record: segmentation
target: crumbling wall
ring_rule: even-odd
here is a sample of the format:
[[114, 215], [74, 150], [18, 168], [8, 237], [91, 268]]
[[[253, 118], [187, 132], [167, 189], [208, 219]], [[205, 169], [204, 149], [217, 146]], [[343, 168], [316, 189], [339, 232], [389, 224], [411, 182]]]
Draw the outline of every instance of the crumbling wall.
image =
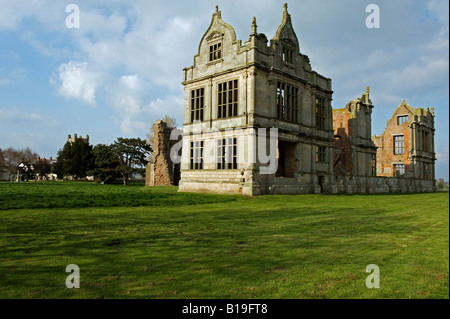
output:
[[170, 153], [172, 148], [179, 140], [170, 140], [171, 133], [175, 128], [168, 127], [166, 122], [159, 120], [153, 124], [154, 133], [153, 158], [153, 163], [149, 163], [146, 168], [146, 186], [174, 186], [178, 185], [180, 178], [180, 165], [173, 162], [171, 159]]
[[338, 176], [342, 176], [351, 175], [353, 171], [353, 156], [350, 138], [351, 132], [351, 121], [347, 107], [342, 109], [333, 109], [333, 121], [334, 135], [335, 139], [333, 152], [334, 156], [333, 167], [334, 175]]

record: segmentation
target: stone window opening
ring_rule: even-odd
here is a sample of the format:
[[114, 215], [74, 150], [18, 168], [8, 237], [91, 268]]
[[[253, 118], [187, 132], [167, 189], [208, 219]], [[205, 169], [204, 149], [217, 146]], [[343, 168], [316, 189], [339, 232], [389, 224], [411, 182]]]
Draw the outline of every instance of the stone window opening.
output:
[[324, 146], [316, 146], [316, 162], [319, 163], [325, 163], [326, 159], [326, 147]]
[[292, 50], [289, 49], [284, 47], [282, 50], [282, 57], [284, 62], [293, 63], [293, 54]]
[[298, 118], [298, 89], [290, 85], [280, 82], [278, 82], [277, 87], [277, 118], [283, 120], [296, 123]]
[[217, 140], [217, 169], [237, 169], [237, 138], [225, 138]]
[[429, 152], [429, 145], [428, 143], [429, 133], [425, 131], [422, 131], [422, 150], [426, 152]]
[[397, 123], [398, 125], [402, 125], [408, 121], [408, 115], [400, 115], [398, 116], [397, 117]]
[[203, 169], [203, 141], [194, 141], [190, 143], [190, 166], [189, 168], [194, 170]]
[[222, 58], [222, 43], [220, 42], [210, 46], [209, 62], [210, 61], [212, 61], [217, 60]]
[[405, 164], [394, 164], [394, 171], [396, 176], [400, 176], [405, 174]]
[[325, 102], [324, 98], [320, 97], [316, 97], [315, 103], [316, 105], [315, 109], [316, 117], [316, 124], [317, 128], [321, 129], [325, 129], [326, 114], [325, 107]]
[[233, 117], [238, 115], [238, 79], [217, 84], [218, 86], [218, 112], [217, 117], [222, 118]]
[[190, 120], [191, 122], [198, 121], [203, 121], [204, 115], [204, 88], [201, 88], [197, 89], [191, 90], [190, 106]]
[[404, 135], [398, 135], [394, 136], [394, 155], [403, 155], [404, 153]]
[[377, 169], [376, 158], [376, 154], [372, 154], [371, 162], [371, 166], [372, 176], [377, 176], [377, 171], [376, 173]]

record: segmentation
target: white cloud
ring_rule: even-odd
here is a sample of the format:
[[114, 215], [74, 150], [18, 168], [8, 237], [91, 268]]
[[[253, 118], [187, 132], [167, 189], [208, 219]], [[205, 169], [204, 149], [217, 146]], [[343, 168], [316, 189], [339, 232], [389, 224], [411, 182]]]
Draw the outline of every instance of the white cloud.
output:
[[139, 77], [136, 73], [135, 75], [125, 75], [120, 78], [120, 81], [131, 89], [138, 89], [139, 85]]
[[13, 81], [9, 79], [5, 78], [0, 78], [0, 86], [5, 85], [7, 85], [13, 83]]
[[133, 75], [123, 75], [117, 80], [107, 90], [107, 99], [108, 103], [114, 110], [116, 115], [113, 118], [116, 124], [120, 126], [120, 131], [124, 134], [129, 135], [147, 131], [153, 121], [166, 115], [182, 119], [183, 113], [183, 96], [168, 95], [163, 98], [157, 98], [149, 102], [151, 99], [147, 87], [151, 84], [147, 81], [143, 81], [137, 74]]
[[[0, 125], [5, 128], [7, 128], [10, 126], [16, 127], [22, 125], [26, 125], [27, 127], [31, 127], [35, 129], [43, 126], [48, 127], [57, 127], [59, 124], [57, 120], [53, 116], [49, 116], [42, 113], [38, 111], [26, 111], [22, 110], [17, 107], [10, 107], [6, 108], [0, 108], [0, 122], [4, 122]], [[8, 128], [7, 131], [11, 132]]]
[[21, 111], [17, 108], [6, 108], [4, 109], [0, 109], [0, 117], [1, 121], [34, 121], [38, 120], [39, 121], [44, 119], [44, 116], [34, 112], [25, 112]]
[[445, 24], [449, 25], [449, 4], [448, 0], [431, 0], [426, 5], [429, 12], [431, 16], [435, 18], [440, 22], [445, 25]]
[[408, 90], [412, 91], [414, 90], [426, 88], [435, 88], [437, 84], [442, 83], [448, 75], [449, 63], [448, 59], [428, 59], [425, 61], [418, 61], [399, 70], [388, 71], [385, 78], [389, 79], [389, 85], [393, 88], [391, 89], [399, 91]]
[[[438, 149], [436, 153], [437, 162], [441, 163], [442, 164], [449, 164], [449, 146], [445, 146]], [[437, 146], [439, 147], [439, 145]]]
[[70, 61], [70, 62], [59, 65], [57, 78], [55, 81], [55, 76], [50, 80], [58, 86], [58, 92], [65, 97], [80, 100], [94, 106], [96, 105], [96, 92], [103, 82], [105, 77], [102, 73], [91, 68], [87, 62]]

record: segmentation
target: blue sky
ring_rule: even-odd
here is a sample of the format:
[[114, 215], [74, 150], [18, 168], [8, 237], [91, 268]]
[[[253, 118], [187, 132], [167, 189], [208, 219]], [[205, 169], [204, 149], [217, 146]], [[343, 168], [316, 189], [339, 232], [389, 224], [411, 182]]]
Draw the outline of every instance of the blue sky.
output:
[[[63, 147], [68, 134], [89, 135], [92, 144], [111, 143], [118, 137], [145, 137], [152, 123], [165, 115], [176, 118], [178, 123], [182, 124], [183, 106], [182, 68], [192, 65], [201, 38], [208, 27], [216, 4], [222, 12], [222, 18], [234, 27], [238, 39], [248, 40], [253, 15], [257, 18], [258, 31], [272, 38], [280, 21], [284, 1], [269, 0], [249, 1], [236, 0], [196, 1], [94, 0], [87, 1], [15, 0], [0, 0], [0, 148], [29, 146], [42, 157], [55, 157], [58, 150]], [[333, 80], [333, 108], [343, 108], [347, 102], [361, 95], [367, 86], [371, 86], [371, 100], [375, 106], [372, 118], [372, 134], [380, 134], [397, 106], [404, 100], [413, 107], [434, 107], [436, 132], [435, 141], [437, 157], [436, 177], [448, 180], [449, 174], [449, 89], [449, 0], [370, 0], [304, 0], [288, 2], [288, 8], [300, 45], [301, 52], [308, 55], [313, 69]], [[380, 29], [368, 29], [365, 25], [367, 4], [378, 4], [380, 11]], [[73, 3], [80, 7], [80, 29], [66, 28], [66, 6]]]

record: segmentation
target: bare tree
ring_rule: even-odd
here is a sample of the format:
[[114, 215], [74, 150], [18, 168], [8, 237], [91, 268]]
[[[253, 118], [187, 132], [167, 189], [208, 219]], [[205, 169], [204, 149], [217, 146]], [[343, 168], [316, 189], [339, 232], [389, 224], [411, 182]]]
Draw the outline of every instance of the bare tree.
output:
[[17, 167], [21, 160], [30, 163], [34, 163], [39, 154], [33, 151], [28, 147], [21, 149], [17, 149], [10, 147], [2, 151], [3, 158], [4, 164], [3, 166], [8, 174], [8, 179], [11, 180], [11, 176], [17, 173]]

